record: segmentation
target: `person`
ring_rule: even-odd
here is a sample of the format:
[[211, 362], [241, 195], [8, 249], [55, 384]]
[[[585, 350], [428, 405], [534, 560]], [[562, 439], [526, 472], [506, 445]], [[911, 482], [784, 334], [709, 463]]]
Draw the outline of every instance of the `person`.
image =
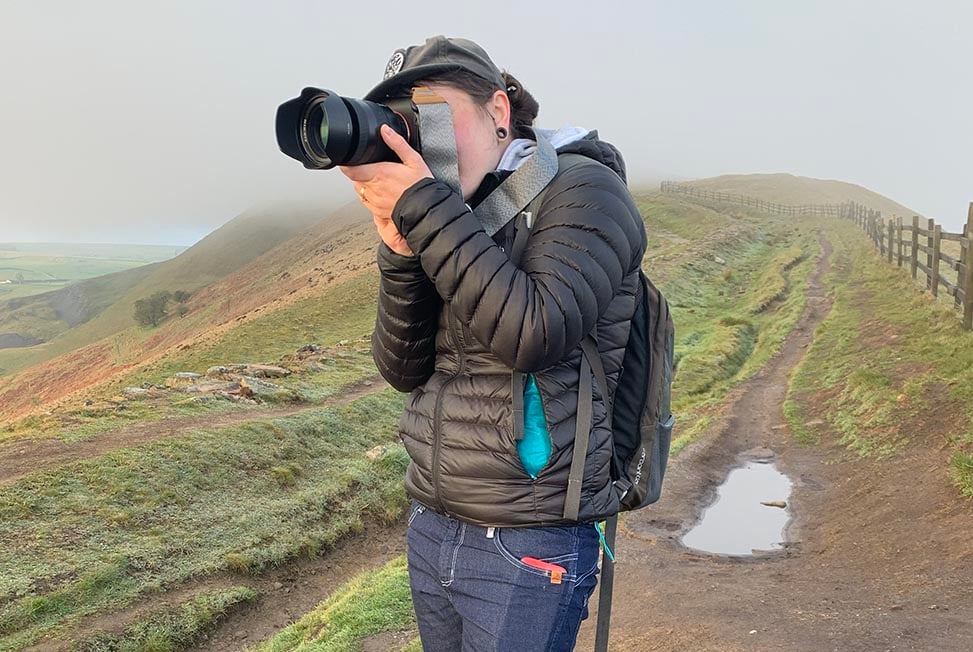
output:
[[[458, 191], [432, 174], [423, 157], [392, 129], [383, 129], [382, 138], [401, 160], [341, 168], [372, 215], [381, 239], [377, 254], [380, 282], [372, 352], [378, 370], [393, 387], [409, 394], [397, 431], [410, 457], [404, 483], [411, 502], [407, 536], [410, 588], [424, 652], [572, 650], [597, 580], [600, 538], [597, 522], [619, 511], [610, 468], [613, 449], [608, 406], [618, 378], [635, 302], [636, 277], [647, 245], [644, 224], [626, 184], [624, 160], [618, 150], [591, 131], [569, 125], [551, 131], [533, 127], [540, 105], [511, 73], [500, 71], [482, 48], [468, 39], [437, 37], [395, 52], [386, 69], [386, 78], [364, 97], [377, 103], [420, 85], [446, 100], [452, 119], [460, 186]], [[543, 137], [558, 153], [580, 155], [582, 162], [556, 170], [537, 209], [519, 263], [508, 258], [518, 221], [511, 219], [491, 236], [475, 212], [492, 193], [537, 151]], [[591, 427], [577, 518], [565, 519], [564, 509], [577, 417], [582, 336], [594, 330], [609, 387], [609, 397], [593, 387]], [[525, 379], [521, 390], [510, 381], [516, 371]]]

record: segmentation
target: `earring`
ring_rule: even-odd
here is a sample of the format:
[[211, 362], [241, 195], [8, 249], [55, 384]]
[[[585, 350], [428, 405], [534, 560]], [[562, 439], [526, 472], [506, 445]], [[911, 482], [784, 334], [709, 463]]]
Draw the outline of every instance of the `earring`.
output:
[[503, 139], [507, 137], [508, 133], [507, 129], [503, 127], [498, 127], [496, 131], [497, 135], [500, 139]]

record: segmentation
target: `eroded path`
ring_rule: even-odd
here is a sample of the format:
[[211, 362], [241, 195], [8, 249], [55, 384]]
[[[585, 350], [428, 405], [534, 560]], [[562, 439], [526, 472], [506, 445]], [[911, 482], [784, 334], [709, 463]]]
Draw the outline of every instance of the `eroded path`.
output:
[[379, 374], [351, 385], [333, 397], [320, 403], [281, 404], [237, 410], [224, 413], [170, 418], [152, 422], [135, 423], [102, 433], [90, 439], [76, 442], [67, 442], [52, 438], [35, 439], [24, 437], [0, 445], [0, 486], [12, 483], [28, 474], [52, 469], [69, 463], [102, 455], [116, 449], [130, 447], [161, 439], [174, 437], [198, 428], [217, 428], [256, 420], [283, 417], [311, 409], [344, 405], [367, 394], [385, 389], [389, 386]]
[[[950, 487], [936, 450], [918, 447], [886, 461], [859, 460], [829, 437], [812, 446], [797, 445], [781, 413], [789, 375], [832, 305], [821, 279], [829, 268], [831, 245], [819, 234], [822, 254], [809, 281], [806, 308], [778, 354], [757, 374], [735, 388], [723, 418], [670, 462], [663, 498], [656, 505], [624, 516], [619, 525], [611, 646], [613, 652], [666, 650], [727, 652], [760, 650], [884, 652], [888, 650], [964, 651], [973, 649], [973, 550], [971, 507]], [[788, 507], [796, 516], [788, 530], [789, 544], [779, 552], [753, 557], [729, 557], [699, 553], [680, 546], [679, 539], [691, 527], [742, 454], [757, 448], [772, 449], [778, 467], [795, 481]], [[577, 650], [593, 649], [598, 592], [590, 600], [590, 617], [582, 625]]]

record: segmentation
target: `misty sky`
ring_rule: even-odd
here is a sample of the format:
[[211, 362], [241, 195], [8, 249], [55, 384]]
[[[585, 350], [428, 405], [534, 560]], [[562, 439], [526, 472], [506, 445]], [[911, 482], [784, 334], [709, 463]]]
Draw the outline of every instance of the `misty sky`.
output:
[[216, 1], [143, 2], [0, 0], [0, 240], [190, 244], [250, 206], [295, 198], [322, 197], [334, 205], [353, 199], [351, 184], [339, 171], [308, 171], [278, 151], [273, 131], [276, 106], [310, 84], [359, 98], [380, 80], [390, 52], [437, 34], [472, 38], [485, 48], [497, 65], [514, 73], [541, 103], [540, 127], [569, 123], [595, 129], [625, 155], [631, 180], [704, 177], [727, 173], [783, 172], [859, 183], [959, 230], [973, 195], [973, 2], [740, 1], [670, 2], [464, 2]]

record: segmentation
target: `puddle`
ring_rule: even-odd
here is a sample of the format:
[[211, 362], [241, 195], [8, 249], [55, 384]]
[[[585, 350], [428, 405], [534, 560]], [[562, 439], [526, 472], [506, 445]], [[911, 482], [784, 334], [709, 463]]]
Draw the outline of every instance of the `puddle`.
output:
[[789, 478], [778, 470], [772, 462], [752, 460], [730, 472], [726, 481], [719, 487], [716, 501], [704, 511], [701, 520], [682, 539], [683, 545], [700, 551], [731, 555], [749, 555], [756, 551], [767, 551], [781, 548], [784, 538], [784, 529], [790, 517], [788, 509], [763, 505], [762, 502], [787, 501], [791, 491], [792, 484]]

